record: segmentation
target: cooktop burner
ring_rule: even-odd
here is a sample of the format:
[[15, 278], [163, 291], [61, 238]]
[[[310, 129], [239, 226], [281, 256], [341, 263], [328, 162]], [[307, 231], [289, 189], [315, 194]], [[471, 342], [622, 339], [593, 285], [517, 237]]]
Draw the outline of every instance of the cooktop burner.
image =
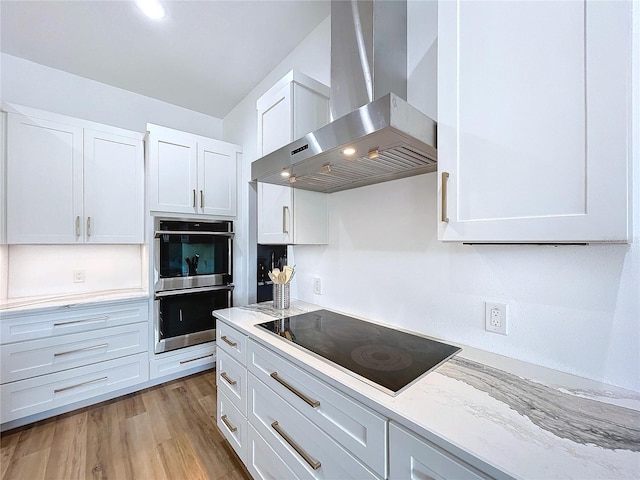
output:
[[413, 334], [374, 324], [323, 309], [263, 323], [258, 326], [316, 355], [337, 365], [348, 372], [360, 377], [374, 386], [391, 395], [395, 395], [408, 386], [459, 352], [460, 348]]

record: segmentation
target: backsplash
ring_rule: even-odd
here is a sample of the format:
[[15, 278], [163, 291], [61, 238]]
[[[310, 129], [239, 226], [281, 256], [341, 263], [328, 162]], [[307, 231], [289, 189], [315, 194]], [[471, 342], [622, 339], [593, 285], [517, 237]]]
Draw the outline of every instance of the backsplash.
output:
[[[11, 245], [5, 247], [8, 251], [6, 264], [8, 268], [5, 282], [8, 299], [25, 297], [56, 295], [126, 289], [146, 288], [146, 264], [145, 247], [141, 245]], [[76, 283], [76, 274], [84, 277], [84, 281]], [[3, 254], [0, 259], [5, 259]]]

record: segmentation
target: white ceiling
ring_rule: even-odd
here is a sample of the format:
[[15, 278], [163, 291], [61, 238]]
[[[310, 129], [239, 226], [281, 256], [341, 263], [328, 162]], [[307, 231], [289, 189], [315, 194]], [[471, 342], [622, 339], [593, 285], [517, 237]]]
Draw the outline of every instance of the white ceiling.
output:
[[330, 12], [330, 2], [325, 0], [288, 0], [185, 1], [161, 0], [167, 16], [159, 22], [146, 19], [131, 0], [113, 1], [90, 1], [76, 0], [52, 1], [0, 0], [0, 48], [2, 52], [217, 117], [222, 118], [303, 40]]

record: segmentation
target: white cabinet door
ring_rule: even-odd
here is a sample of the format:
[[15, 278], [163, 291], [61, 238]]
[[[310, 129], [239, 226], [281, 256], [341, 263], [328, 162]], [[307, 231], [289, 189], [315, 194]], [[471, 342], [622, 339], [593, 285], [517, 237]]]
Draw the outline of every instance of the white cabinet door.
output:
[[447, 241], [489, 242], [627, 242], [630, 237], [630, 220], [628, 204], [630, 196], [630, 146], [631, 2], [484, 2], [440, 2], [439, 7], [438, 103], [439, 239]]
[[111, 133], [85, 129], [84, 134], [85, 162], [85, 240], [91, 243], [144, 243], [144, 175], [143, 142], [141, 137], [128, 137]]
[[490, 478], [472, 467], [457, 460], [442, 450], [430, 444], [425, 440], [391, 422], [389, 428], [389, 480], [400, 480], [412, 479], [421, 480], [436, 480], [459, 479], [477, 480]]
[[294, 140], [293, 135], [292, 84], [288, 83], [282, 87], [263, 96], [258, 103], [258, 154], [262, 156], [272, 152], [286, 145]]
[[83, 204], [83, 165], [82, 128], [52, 121], [8, 113], [7, 168], [7, 243], [43, 243], [66, 244], [82, 242]]
[[292, 188], [263, 183], [258, 183], [258, 243], [263, 244], [288, 244], [293, 243], [293, 232], [292, 225], [293, 213]]
[[199, 139], [197, 145], [198, 169], [198, 192], [199, 212], [210, 215], [235, 216], [237, 211], [237, 156], [239, 152], [235, 146], [222, 142], [214, 140]]
[[197, 212], [197, 144], [195, 138], [188, 134], [163, 127], [151, 126], [149, 138], [150, 156], [150, 209], [154, 211], [162, 211], [193, 214]]

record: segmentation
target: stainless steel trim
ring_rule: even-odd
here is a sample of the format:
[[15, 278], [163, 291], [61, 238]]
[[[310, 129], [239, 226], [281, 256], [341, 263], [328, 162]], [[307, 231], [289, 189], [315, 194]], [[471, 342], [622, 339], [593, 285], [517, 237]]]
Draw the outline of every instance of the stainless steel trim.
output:
[[87, 218], [87, 228], [86, 226], [87, 232], [87, 237], [90, 237], [91, 235], [91, 218], [89, 215]]
[[186, 235], [184, 234], [193, 235], [218, 236], [223, 236], [234, 237], [234, 232], [219, 232], [197, 231], [176, 231], [157, 230], [155, 233], [155, 238], [159, 238], [162, 235]]
[[227, 416], [228, 415], [223, 415], [222, 414], [221, 419], [223, 422], [232, 433], [234, 433], [237, 431], [237, 427], [235, 427], [228, 421]]
[[54, 394], [77, 388], [87, 385], [100, 382], [108, 379], [108, 377], [107, 376], [97, 379], [84, 382], [74, 385], [61, 388], [57, 389], [54, 390]]
[[200, 207], [201, 209], [204, 208], [204, 194], [203, 190], [200, 190]]
[[225, 285], [223, 286], [212, 286], [195, 288], [179, 289], [173, 290], [157, 291], [154, 296], [157, 298], [181, 295], [185, 295], [205, 292], [214, 291], [224, 290], [228, 290], [232, 291], [234, 287], [233, 285]]
[[179, 361], [181, 365], [199, 360], [211, 357], [213, 357], [213, 353], [211, 354], [210, 354], [198, 357], [191, 359]]
[[72, 354], [80, 352], [94, 350], [102, 348], [108, 347], [108, 343], [103, 343], [105, 344], [96, 345], [77, 349], [63, 352], [58, 352], [54, 353], [54, 357], [63, 356]]
[[310, 398], [289, 384], [281, 378], [279, 376], [277, 372], [271, 372], [270, 376], [305, 402], [311, 407], [316, 408], [320, 406], [320, 401], [314, 400]]
[[156, 281], [155, 290], [157, 292], [162, 292], [174, 290], [183, 290], [210, 287], [219, 287], [218, 289], [233, 287], [233, 285], [226, 285], [230, 276], [229, 274], [215, 274], [211, 275], [201, 275], [180, 277], [160, 278]]
[[279, 426], [278, 421], [274, 421], [271, 426], [296, 452], [306, 461], [309, 466], [315, 470], [317, 470], [321, 467], [321, 463], [309, 455]]
[[235, 342], [230, 341], [227, 336], [223, 335], [222, 337], [221, 335], [221, 339], [226, 343], [232, 347], [236, 347], [238, 344]]
[[238, 382], [234, 380], [229, 377], [226, 372], [223, 372], [219, 375], [226, 381], [231, 385], [236, 385], [237, 383]]
[[84, 323], [99, 321], [105, 321], [109, 319], [109, 316], [104, 315], [106, 316], [95, 317], [86, 319], [76, 320], [61, 322], [57, 322], [52, 325], [55, 326], [53, 327], [73, 324]]
[[80, 216], [77, 216], [76, 218], [75, 227], [75, 231], [76, 237], [79, 237], [80, 235]]
[[450, 222], [447, 214], [447, 186], [448, 182], [449, 174], [448, 172], [442, 172], [441, 179], [441, 222]]

